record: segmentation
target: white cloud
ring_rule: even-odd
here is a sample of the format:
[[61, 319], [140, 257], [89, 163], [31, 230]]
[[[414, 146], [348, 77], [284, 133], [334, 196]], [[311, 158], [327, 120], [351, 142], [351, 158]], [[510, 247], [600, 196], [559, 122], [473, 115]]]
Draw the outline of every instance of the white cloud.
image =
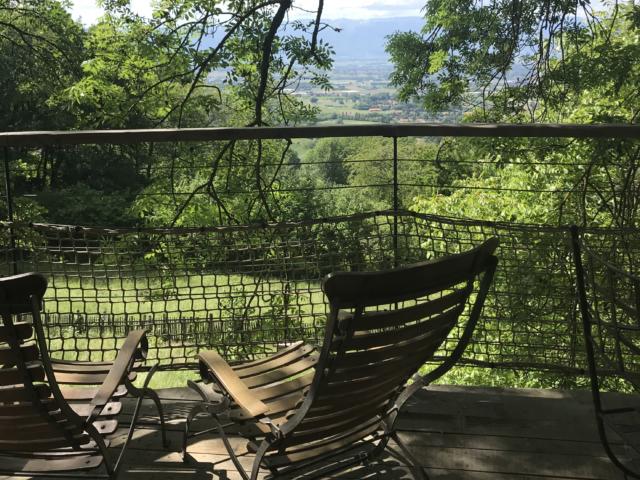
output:
[[[426, 0], [408, 0], [404, 1], [392, 0], [326, 0], [324, 6], [323, 17], [327, 19], [339, 19], [343, 18], [354, 19], [362, 19], [392, 17], [413, 16], [421, 16], [421, 10], [424, 5]], [[314, 11], [317, 7], [317, 0], [297, 0], [293, 5]], [[304, 16], [309, 16], [305, 15], [297, 13], [297, 15]]]
[[[323, 18], [328, 19], [361, 19], [412, 16], [422, 16], [421, 10], [427, 0], [325, 0]], [[95, 0], [74, 0], [74, 4], [71, 10], [74, 18], [81, 18], [85, 25], [94, 23], [103, 12], [96, 4]], [[298, 18], [311, 16], [317, 7], [318, 0], [295, 0], [294, 6], [300, 7], [292, 12], [292, 17]], [[151, 0], [131, 0], [132, 8], [137, 12], [148, 17], [151, 13]], [[594, 9], [598, 10], [604, 8], [604, 0], [592, 0], [591, 3]]]
[[[360, 19], [407, 16], [418, 16], [426, 0], [408, 0], [404, 1], [392, 0], [325, 0], [323, 17], [327, 19], [336, 19], [341, 18]], [[81, 18], [83, 23], [87, 25], [94, 23], [103, 12], [96, 4], [95, 0], [74, 0], [71, 11], [74, 18]], [[292, 16], [298, 17], [309, 17], [313, 13], [308, 13], [303, 10], [314, 12], [317, 7], [317, 0], [296, 0], [294, 5], [301, 8], [294, 11]], [[131, 0], [133, 10], [143, 15], [151, 15], [151, 0]]]
[[[105, 12], [101, 8], [96, 5], [96, 0], [73, 0], [71, 11], [73, 18], [77, 19], [81, 19], [83, 24], [88, 25], [96, 23], [97, 19]], [[152, 11], [151, 4], [151, 0], [131, 0], [131, 5], [134, 11], [142, 15], [150, 16]]]

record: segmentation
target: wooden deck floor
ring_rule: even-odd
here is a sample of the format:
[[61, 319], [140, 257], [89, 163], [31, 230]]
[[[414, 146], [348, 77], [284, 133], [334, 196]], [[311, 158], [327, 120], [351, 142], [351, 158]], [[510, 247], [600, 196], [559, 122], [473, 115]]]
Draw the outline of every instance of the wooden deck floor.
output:
[[[430, 479], [489, 480], [526, 479], [623, 479], [621, 475], [606, 457], [598, 439], [593, 417], [589, 391], [573, 391], [509, 389], [438, 386], [422, 391], [409, 401], [399, 420], [401, 438], [417, 459]], [[161, 449], [159, 431], [150, 416], [142, 416], [144, 424], [137, 431], [128, 454], [122, 479], [225, 479], [234, 480], [239, 478], [219, 438], [214, 435], [204, 436], [190, 444], [189, 451], [194, 460], [184, 465], [179, 454], [183, 419], [193, 403], [193, 397], [187, 389], [165, 389], [160, 392], [168, 413], [171, 445], [168, 450]], [[393, 455], [387, 455], [381, 461], [336, 474], [330, 478], [374, 478], [401, 480], [414, 478], [407, 467]], [[118, 432], [112, 442], [113, 447], [123, 442], [124, 430]], [[238, 452], [244, 451], [245, 442], [238, 438], [233, 440]], [[251, 464], [252, 456], [247, 454], [241, 458], [248, 468]], [[612, 403], [618, 403], [622, 396], [610, 396]]]

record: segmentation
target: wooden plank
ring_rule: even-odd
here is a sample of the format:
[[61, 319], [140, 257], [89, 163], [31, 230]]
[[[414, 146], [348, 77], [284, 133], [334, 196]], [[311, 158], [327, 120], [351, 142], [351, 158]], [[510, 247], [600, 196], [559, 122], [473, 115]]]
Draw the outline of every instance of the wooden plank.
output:
[[[410, 402], [408, 412], [401, 412], [400, 419], [400, 437], [423, 466], [431, 478], [465, 480], [591, 479], [596, 478], [616, 480], [622, 478], [603, 453], [595, 429], [589, 391], [572, 391], [434, 386], [419, 392]], [[169, 436], [171, 446], [169, 452], [162, 449], [157, 425], [143, 425], [135, 432], [123, 477], [129, 479], [128, 468], [139, 469], [139, 479], [143, 471], [153, 471], [156, 465], [166, 462], [164, 479], [181, 478], [185, 473], [212, 469], [222, 478], [239, 478], [219, 437], [213, 434], [200, 436], [190, 442], [189, 451], [198, 463], [183, 465], [177, 451], [180, 447], [184, 414], [194, 405], [188, 390], [160, 390], [163, 399], [172, 397], [178, 400], [163, 400], [171, 417]], [[413, 476], [402, 474], [402, 463], [392, 459], [392, 467], [370, 478], [408, 480]], [[246, 453], [246, 439], [231, 435], [230, 440], [245, 467], [251, 467], [253, 456]], [[340, 473], [329, 478], [356, 479], [362, 471], [357, 468], [350, 472]], [[634, 396], [615, 394], [605, 396], [605, 401], [628, 402]], [[121, 445], [125, 430], [121, 429], [110, 437], [113, 447]], [[155, 413], [152, 405], [145, 402], [143, 421], [152, 420]], [[193, 423], [196, 430], [212, 426], [206, 418]], [[613, 445], [622, 456], [630, 453], [621, 445]], [[132, 400], [125, 401], [128, 411]]]
[[594, 479], [623, 479], [622, 475], [607, 457], [588, 457], [577, 455], [568, 455], [548, 453], [541, 455], [537, 453], [523, 452], [508, 452], [486, 449], [466, 449], [439, 447], [432, 447], [427, 451], [406, 446], [414, 454], [424, 467], [506, 474], [551, 475], [569, 478]]
[[[579, 455], [587, 457], [603, 457], [605, 453], [600, 442], [596, 440], [558, 440], [543, 438], [529, 438], [524, 435], [519, 437], [494, 435], [464, 434], [445, 432], [414, 432], [400, 431], [399, 436], [402, 441], [424, 451], [427, 456], [429, 449], [433, 447], [442, 448], [451, 448], [500, 451], [506, 452], [526, 452], [538, 454], [542, 456], [548, 453], [568, 455]], [[622, 444], [614, 445], [614, 449], [618, 452], [625, 454], [625, 449]]]
[[362, 125], [287, 127], [249, 127], [162, 129], [112, 130], [55, 131], [9, 132], [0, 133], [0, 146], [12, 147], [91, 144], [124, 144], [146, 142], [220, 141], [231, 140], [315, 138], [372, 136], [376, 137], [441, 136], [472, 137], [545, 137], [596, 138], [640, 138], [640, 125], [616, 124], [585, 125], [573, 124], [432, 124]]

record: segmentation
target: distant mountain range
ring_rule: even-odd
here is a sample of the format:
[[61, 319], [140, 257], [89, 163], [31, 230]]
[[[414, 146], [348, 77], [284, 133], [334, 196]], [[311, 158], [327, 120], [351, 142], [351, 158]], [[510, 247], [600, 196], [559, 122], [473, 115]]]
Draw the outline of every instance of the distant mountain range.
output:
[[321, 37], [335, 48], [336, 54], [336, 60], [356, 59], [361, 60], [385, 60], [389, 57], [385, 51], [386, 37], [397, 31], [420, 30], [424, 24], [424, 19], [420, 17], [400, 17], [396, 18], [386, 18], [361, 20], [345, 19], [327, 20], [326, 22], [336, 28], [341, 28], [340, 33], [328, 29], [323, 31]]

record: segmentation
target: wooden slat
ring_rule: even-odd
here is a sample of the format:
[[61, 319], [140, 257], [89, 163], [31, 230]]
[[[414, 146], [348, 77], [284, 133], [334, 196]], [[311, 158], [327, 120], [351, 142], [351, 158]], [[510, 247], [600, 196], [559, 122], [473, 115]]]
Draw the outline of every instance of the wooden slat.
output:
[[400, 345], [390, 345], [378, 348], [358, 351], [349, 351], [341, 358], [345, 359], [338, 366], [336, 363], [336, 370], [347, 369], [351, 366], [357, 367], [362, 365], [373, 364], [396, 358], [404, 353], [403, 348], [405, 350], [414, 350], [425, 349], [429, 347], [429, 343], [422, 342], [420, 338], [404, 342]]
[[[99, 416], [113, 416], [117, 415], [121, 412], [122, 408], [122, 403], [118, 402], [108, 402], [104, 407]], [[68, 405], [81, 417], [87, 417], [92, 411], [94, 407], [90, 404], [78, 404], [72, 403]]]
[[236, 365], [232, 365], [233, 370], [239, 370], [260, 365], [266, 362], [284, 355], [291, 352], [304, 346], [304, 341], [298, 341], [284, 348], [278, 350], [274, 353], [268, 356], [251, 361], [241, 363]]
[[317, 362], [318, 356], [308, 356], [274, 370], [269, 371], [258, 375], [254, 375], [242, 380], [248, 388], [260, 387], [278, 382], [297, 375], [314, 367]]
[[283, 455], [265, 456], [265, 463], [271, 467], [280, 467], [299, 462], [306, 461], [331, 453], [335, 453], [341, 449], [352, 445], [356, 442], [372, 434], [378, 430], [379, 422], [372, 422], [361, 426], [332, 441], [317, 442], [314, 444], [308, 444], [303, 447], [293, 448], [291, 453], [287, 453]]
[[[104, 373], [108, 373], [114, 367], [114, 362], [94, 362], [66, 361], [52, 360], [52, 367], [55, 372], [78, 373], [87, 373], [91, 374]], [[141, 362], [134, 362], [131, 369], [135, 370], [141, 366]]]
[[[314, 400], [313, 407], [318, 408], [330, 405], [333, 408], [341, 408], [340, 405], [351, 404], [348, 402], [357, 402], [366, 397], [381, 394], [385, 392], [388, 394], [397, 390], [399, 382], [397, 378], [392, 377], [379, 382], [371, 382], [366, 387], [358, 388], [341, 388], [337, 387], [332, 389], [324, 387], [323, 389]], [[339, 386], [342, 387], [344, 383]]]
[[338, 435], [342, 435], [347, 431], [372, 421], [380, 422], [381, 417], [370, 414], [373, 412], [366, 410], [348, 418], [335, 419], [334, 422], [318, 425], [314, 428], [297, 428], [282, 442], [286, 447], [302, 445], [306, 444]]
[[47, 385], [41, 384], [43, 385], [38, 385], [32, 390], [25, 389], [23, 386], [17, 387], [0, 387], [0, 403], [28, 401], [32, 399], [35, 393], [36, 398], [43, 399], [49, 398], [51, 395], [51, 390]]
[[333, 305], [339, 308], [354, 308], [359, 306], [382, 305], [424, 297], [449, 288], [455, 285], [471, 280], [478, 265], [478, 257], [482, 254], [488, 255], [498, 245], [494, 238], [477, 247], [462, 254], [442, 257], [432, 261], [419, 263], [404, 267], [376, 272], [337, 272], [328, 275], [322, 283], [323, 290]]
[[[88, 401], [94, 398], [98, 388], [76, 387], [61, 385], [60, 389], [63, 396], [67, 401]], [[122, 385], [121, 384], [111, 398], [119, 398], [127, 394], [126, 386]]]
[[72, 363], [61, 363], [53, 361], [52, 364], [52, 368], [56, 374], [61, 373], [71, 373], [88, 374], [92, 375], [97, 374], [107, 374], [113, 363], [103, 364]]
[[366, 409], [371, 407], [388, 403], [391, 396], [387, 391], [381, 394], [373, 395], [362, 401], [357, 403], [352, 403], [348, 405], [342, 405], [342, 408], [320, 408], [313, 406], [300, 424], [302, 426], [317, 424], [321, 424], [328, 421], [333, 421], [333, 419], [347, 417], [357, 412], [362, 409]]
[[[295, 408], [303, 398], [302, 392], [298, 391], [292, 392], [292, 394], [280, 397], [275, 400], [270, 402], [268, 401], [264, 402], [268, 408], [267, 415], [272, 419], [283, 413], [285, 413]], [[229, 413], [230, 417], [238, 421], [244, 421], [253, 418], [239, 408], [232, 408]]]
[[[59, 372], [55, 372], [55, 378], [58, 383], [74, 385], [99, 385], [103, 383], [108, 374], [106, 373], [79, 373]], [[128, 377], [132, 381], [134, 381], [137, 375], [135, 372], [131, 372]]]
[[377, 333], [357, 334], [347, 342], [347, 350], [364, 350], [377, 348], [391, 345], [402, 346], [404, 342], [409, 341], [413, 343], [417, 341], [435, 341], [442, 340], [453, 327], [463, 308], [457, 308], [446, 312], [431, 319], [408, 327]]
[[393, 327], [420, 320], [427, 317], [444, 311], [450, 308], [465, 302], [472, 288], [463, 288], [442, 296], [442, 297], [421, 303], [417, 305], [390, 311], [366, 312], [361, 316], [353, 319], [350, 325], [353, 330], [369, 330]]
[[[19, 369], [15, 367], [10, 368], [0, 369], [0, 386], [19, 385], [24, 383], [24, 373]], [[43, 366], [38, 362], [34, 362], [27, 365], [27, 371], [32, 381], [36, 382], [43, 381], [45, 377]]]
[[[28, 362], [33, 361], [38, 359], [39, 353], [37, 346], [34, 344], [30, 344], [28, 345], [21, 345], [20, 348], [22, 356], [23, 361]], [[16, 361], [15, 355], [9, 346], [5, 347], [0, 346], [0, 365], [15, 365]]]
[[0, 326], [0, 342], [8, 342], [12, 332], [19, 339], [17, 340], [23, 341], [32, 337], [33, 333], [33, 327], [31, 323], [25, 322], [15, 322], [13, 327], [5, 326]]
[[216, 352], [210, 351], [200, 352], [199, 357], [202, 363], [211, 373], [219, 384], [226, 390], [239, 406], [245, 410], [252, 416], [258, 416], [263, 414], [269, 409], [259, 399], [248, 389], [237, 375], [221, 357]]
[[2, 455], [0, 452], [0, 464], [2, 470], [27, 473], [46, 472], [57, 472], [95, 469], [102, 464], [103, 458], [100, 454], [94, 453], [89, 453], [53, 456], [36, 458], [16, 455]]
[[29, 441], [49, 438], [62, 437], [67, 434], [76, 436], [83, 432], [77, 427], [65, 420], [57, 422], [46, 422], [24, 426], [18, 428], [0, 429], [0, 442], [21, 441]]
[[319, 396], [335, 396], [362, 395], [362, 398], [367, 398], [370, 390], [375, 389], [380, 385], [391, 385], [395, 384], [398, 388], [402, 387], [405, 381], [409, 377], [417, 370], [418, 366], [414, 364], [409, 364], [398, 368], [394, 370], [382, 372], [380, 375], [373, 375], [363, 378], [355, 379], [351, 381], [333, 382], [330, 376], [326, 377], [320, 387]]
[[308, 373], [301, 376], [274, 386], [255, 388], [250, 390], [251, 394], [260, 400], [263, 401], [272, 399], [287, 395], [300, 390], [310, 385], [314, 377], [313, 373]]
[[113, 365], [113, 361], [96, 361], [88, 362], [72, 360], [56, 359], [52, 359], [52, 365], [74, 365], [83, 364], [101, 366], [105, 366], [109, 367], [109, 366]]
[[[394, 358], [389, 361], [362, 365], [352, 368], [344, 368], [337, 372], [333, 372], [330, 377], [330, 384], [335, 385], [343, 383], [347, 384], [365, 379], [386, 378], [405, 370], [410, 366], [416, 370], [428, 360], [438, 346], [429, 344], [426, 348], [415, 351], [413, 350], [400, 349], [405, 356], [399, 356]], [[340, 364], [349, 364], [344, 361]]]
[[383, 368], [390, 365], [402, 364], [415, 358], [422, 358], [424, 364], [437, 349], [437, 342], [420, 342], [418, 341], [408, 346], [398, 348], [391, 346], [378, 356], [360, 356], [361, 353], [370, 353], [373, 351], [365, 352], [349, 352], [340, 357], [340, 361], [336, 361], [333, 365], [335, 369], [331, 376], [337, 381], [341, 381], [366, 376], [370, 374], [379, 368]]
[[281, 367], [305, 357], [311, 354], [315, 350], [312, 346], [301, 343], [295, 348], [291, 348], [282, 350], [275, 355], [258, 361], [231, 367], [239, 377], [244, 379], [253, 375], [258, 375]]
[[88, 436], [84, 434], [72, 436], [72, 441], [64, 437], [54, 437], [23, 441], [9, 440], [0, 440], [0, 450], [22, 452], [36, 452], [50, 450], [60, 448], [71, 447], [75, 445], [83, 445], [89, 443], [90, 440]]
[[0, 405], [0, 423], [14, 425], [18, 422], [22, 424], [34, 423], [32, 422], [41, 420], [43, 416], [40, 409], [41, 408], [45, 411], [54, 412], [58, 410], [59, 406], [54, 401], [44, 400], [40, 405], [35, 406], [30, 402], [24, 402]]

